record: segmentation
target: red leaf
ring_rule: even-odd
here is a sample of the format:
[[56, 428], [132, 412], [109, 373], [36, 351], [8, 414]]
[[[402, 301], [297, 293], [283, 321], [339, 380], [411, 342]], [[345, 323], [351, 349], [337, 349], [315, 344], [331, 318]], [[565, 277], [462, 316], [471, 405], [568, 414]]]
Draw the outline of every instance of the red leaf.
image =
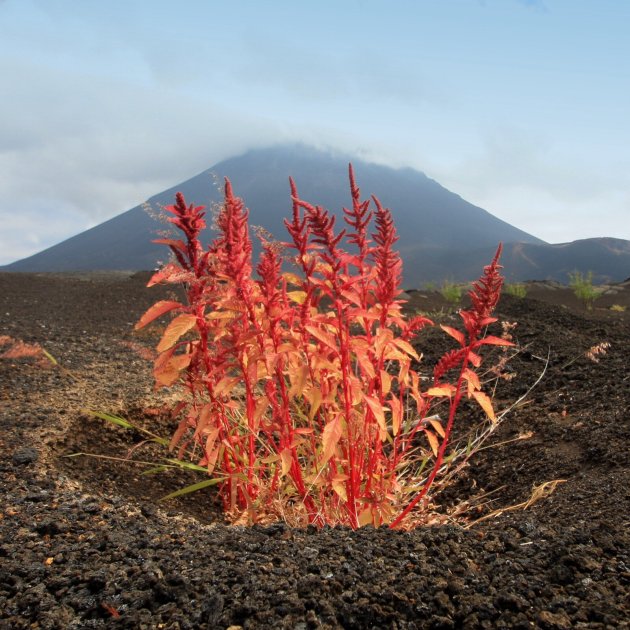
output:
[[152, 242], [158, 244], [162, 244], [167, 245], [176, 249], [180, 251], [185, 254], [187, 253], [185, 244], [182, 240], [176, 239], [157, 239]]
[[184, 307], [180, 302], [166, 300], [164, 301], [159, 301], [149, 308], [136, 324], [135, 329], [137, 330], [142, 328], [162, 315], [175, 309]]
[[477, 346], [484, 345], [511, 346], [514, 346], [515, 344], [505, 339], [491, 335], [489, 335], [478, 341], [475, 345]]
[[460, 331], [452, 327], [444, 325], [441, 325], [442, 330], [452, 337], [463, 347], [466, 345], [465, 338], [464, 334]]
[[468, 353], [468, 358], [470, 362], [474, 367], [478, 368], [481, 364], [481, 357], [477, 354], [472, 351]]

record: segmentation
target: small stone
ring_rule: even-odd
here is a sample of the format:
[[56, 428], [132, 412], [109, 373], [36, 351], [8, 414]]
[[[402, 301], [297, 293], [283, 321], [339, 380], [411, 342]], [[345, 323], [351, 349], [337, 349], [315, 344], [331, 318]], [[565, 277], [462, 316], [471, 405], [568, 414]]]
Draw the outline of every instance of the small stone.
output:
[[39, 456], [38, 451], [34, 448], [28, 447], [18, 449], [14, 452], [12, 456], [12, 460], [15, 465], [27, 465], [33, 463], [37, 461]]
[[538, 616], [538, 620], [542, 628], [546, 628], [556, 630], [569, 630], [572, 626], [571, 621], [564, 611], [553, 613], [549, 611], [541, 611]]
[[301, 555], [310, 560], [313, 560], [319, 556], [319, 551], [315, 548], [311, 547], [306, 547], [302, 548]]

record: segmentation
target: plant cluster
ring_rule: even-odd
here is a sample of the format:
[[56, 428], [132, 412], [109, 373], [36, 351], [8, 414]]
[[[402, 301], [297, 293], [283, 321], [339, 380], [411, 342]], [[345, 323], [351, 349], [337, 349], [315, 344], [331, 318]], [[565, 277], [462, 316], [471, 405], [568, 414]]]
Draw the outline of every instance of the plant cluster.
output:
[[573, 290], [574, 294], [585, 306], [588, 310], [592, 310], [595, 300], [599, 297], [600, 292], [597, 288], [593, 286], [593, 272], [590, 270], [586, 275], [579, 271], [569, 273], [569, 287]]
[[440, 293], [444, 299], [452, 305], [457, 306], [461, 302], [463, 294], [462, 287], [450, 281], [444, 281], [440, 289]]
[[504, 292], [509, 295], [517, 298], [522, 299], [526, 297], [527, 293], [527, 286], [522, 283], [509, 283], [504, 286]]
[[[407, 320], [402, 313], [401, 286], [402, 262], [394, 247], [397, 237], [391, 214], [376, 198], [362, 200], [350, 166], [351, 207], [343, 210], [346, 228], [336, 232], [334, 215], [301, 199], [291, 179], [293, 212], [285, 223], [290, 239], [287, 243], [272, 242], [268, 236], [261, 236], [262, 252], [254, 269], [247, 210], [226, 178], [224, 203], [217, 219], [218, 237], [205, 249], [199, 238], [205, 226], [203, 207], [188, 204], [179, 192], [169, 220], [184, 234], [182, 239], [160, 239], [175, 257], [148, 282], [184, 285], [187, 300], [159, 301], [137, 323], [139, 329], [167, 313], [174, 315], [158, 343], [154, 374], [157, 386], [180, 386], [182, 394], [175, 411], [180, 420], [170, 442], [170, 449], [197, 462], [217, 483], [224, 508], [232, 522], [249, 523], [282, 519], [292, 524], [411, 527], [424, 521], [430, 487], [447, 471], [454, 455], [447, 452], [458, 406], [465, 397], [477, 402], [491, 421], [496, 420], [491, 400], [483, 391], [477, 371], [482, 361], [479, 351], [485, 345], [511, 345], [509, 341], [485, 334], [502, 289], [498, 252], [470, 292], [471, 308], [460, 313], [464, 330], [442, 325], [458, 346], [439, 359], [425, 388], [417, 367], [422, 356], [410, 342], [431, 321], [420, 315]], [[287, 253], [294, 270], [283, 271]], [[445, 409], [443, 421], [434, 410]]]
[[38, 344], [29, 344], [19, 339], [15, 339], [6, 335], [0, 335], [0, 359], [36, 358], [38, 367], [48, 367], [52, 365], [57, 365], [56, 359], [48, 352]]

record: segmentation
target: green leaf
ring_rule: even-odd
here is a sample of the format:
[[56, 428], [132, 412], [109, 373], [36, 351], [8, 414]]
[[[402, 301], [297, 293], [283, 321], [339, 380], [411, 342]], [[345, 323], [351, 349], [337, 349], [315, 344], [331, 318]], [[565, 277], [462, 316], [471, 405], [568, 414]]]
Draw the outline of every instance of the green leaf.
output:
[[166, 461], [170, 463], [186, 469], [207, 473], [207, 467], [197, 465], [190, 462], [187, 462], [176, 459], [167, 459]]
[[211, 479], [208, 479], [198, 483], [187, 486], [181, 489], [167, 495], [161, 498], [160, 497], [160, 501], [164, 501], [197, 491], [207, 487], [215, 485], [225, 480], [225, 478], [215, 478]]
[[58, 361], [46, 350], [43, 348], [41, 348], [41, 351], [52, 364], [56, 366], [58, 365]]
[[159, 473], [169, 469], [170, 467], [163, 465], [158, 465], [160, 466], [153, 467], [142, 472], [141, 475], [149, 475]]
[[136, 429], [137, 427], [125, 419], [118, 416], [113, 415], [102, 412], [85, 409], [83, 409], [82, 412], [87, 414], [101, 419], [124, 428], [131, 429]]

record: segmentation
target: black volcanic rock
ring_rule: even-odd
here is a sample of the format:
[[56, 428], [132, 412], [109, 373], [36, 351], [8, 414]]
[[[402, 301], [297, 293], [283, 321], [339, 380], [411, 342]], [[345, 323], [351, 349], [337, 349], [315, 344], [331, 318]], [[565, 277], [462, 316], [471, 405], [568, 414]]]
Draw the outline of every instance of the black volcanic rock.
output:
[[[404, 262], [405, 285], [412, 288], [426, 281], [469, 280], [478, 276], [500, 242], [517, 245], [506, 245], [506, 273], [511, 280], [554, 278], [566, 282], [566, 270], [593, 270], [597, 276], [618, 280], [626, 276], [630, 267], [629, 242], [617, 240], [619, 253], [599, 241], [613, 239], [595, 239], [564, 245], [549, 246], [539, 239], [512, 226], [464, 200], [421, 173], [409, 168], [395, 169], [297, 145], [257, 150], [222, 162], [194, 177], [149, 199], [152, 209], [172, 203], [176, 191], [182, 191], [189, 202], [210, 206], [221, 199], [220, 183], [225, 176], [231, 179], [236, 194], [243, 198], [250, 211], [250, 224], [261, 226], [281, 240], [287, 239], [282, 220], [290, 215], [291, 207], [288, 177], [292, 175], [303, 199], [338, 213], [350, 203], [347, 166], [351, 159], [364, 199], [373, 194], [392, 210], [400, 238], [397, 245]], [[150, 241], [167, 227], [156, 221], [140, 205], [95, 227], [32, 256], [6, 266], [3, 271], [143, 270], [152, 268], [168, 257], [167, 249]]]

